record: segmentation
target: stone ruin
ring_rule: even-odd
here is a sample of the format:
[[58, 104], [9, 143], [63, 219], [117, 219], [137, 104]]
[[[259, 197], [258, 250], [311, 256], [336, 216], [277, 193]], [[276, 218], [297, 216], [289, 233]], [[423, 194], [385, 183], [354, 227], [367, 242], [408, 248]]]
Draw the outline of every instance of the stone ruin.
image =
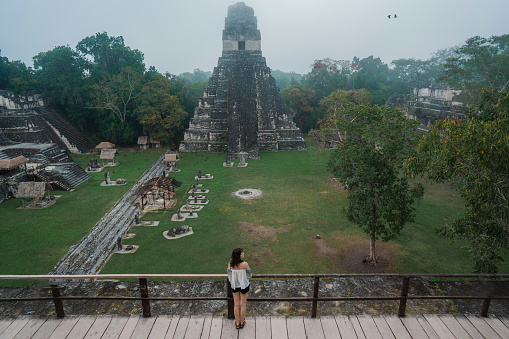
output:
[[89, 172], [99, 172], [102, 168], [98, 163], [97, 159], [90, 159], [90, 161], [87, 165], [86, 171]]
[[189, 226], [185, 225], [183, 226], [176, 226], [167, 231], [167, 235], [171, 237], [174, 237], [185, 234], [190, 232], [190, 230]]
[[51, 183], [54, 189], [68, 190], [73, 189], [91, 177], [73, 161], [71, 155], [73, 153], [87, 153], [93, 148], [93, 144], [79, 133], [73, 126], [68, 123], [53, 110], [45, 106], [41, 95], [34, 92], [23, 92], [17, 95], [8, 91], [0, 90], [0, 159], [10, 160], [23, 156], [29, 160], [23, 171], [0, 171], [0, 202], [9, 197], [8, 188], [4, 182], [8, 181], [17, 183], [25, 181], [37, 181]]
[[461, 102], [461, 90], [452, 89], [446, 83], [439, 83], [437, 84], [425, 84], [413, 88], [411, 92], [406, 95], [396, 94], [391, 95], [386, 104], [390, 106], [399, 108], [408, 118], [419, 121], [420, 125], [418, 129], [422, 131], [427, 131], [429, 125], [446, 118], [452, 118], [461, 119], [465, 117], [467, 113], [467, 108]]
[[34, 92], [23, 92], [18, 95], [8, 91], [0, 90], [0, 144], [32, 143], [39, 144], [56, 144], [57, 148], [68, 154], [75, 153], [87, 153], [95, 147], [88, 139], [84, 137], [70, 124], [63, 119], [60, 115], [50, 108], [46, 107], [41, 95]]
[[180, 151], [195, 151], [226, 152], [232, 158], [239, 158], [240, 152], [246, 152], [249, 158], [259, 158], [259, 151], [305, 150], [306, 146], [299, 129], [292, 120], [292, 114], [285, 105], [261, 50], [261, 36], [253, 9], [240, 2], [229, 7], [223, 34], [223, 52], [205, 90], [180, 146]]

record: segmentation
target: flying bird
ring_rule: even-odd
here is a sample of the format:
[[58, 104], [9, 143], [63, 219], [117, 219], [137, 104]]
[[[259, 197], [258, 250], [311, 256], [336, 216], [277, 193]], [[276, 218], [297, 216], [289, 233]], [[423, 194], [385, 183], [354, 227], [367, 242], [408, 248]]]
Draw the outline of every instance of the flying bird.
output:
[[395, 15], [394, 13], [394, 19], [398, 18], [397, 17], [396, 13]]
[[391, 17], [391, 15], [386, 16], [388, 17], [389, 20]]

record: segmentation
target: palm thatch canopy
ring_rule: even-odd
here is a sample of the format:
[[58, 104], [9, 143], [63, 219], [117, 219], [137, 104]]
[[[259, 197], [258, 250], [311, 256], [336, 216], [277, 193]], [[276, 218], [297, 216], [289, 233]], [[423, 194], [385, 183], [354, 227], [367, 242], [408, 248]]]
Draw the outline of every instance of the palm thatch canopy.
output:
[[165, 154], [164, 162], [176, 162], [177, 160], [177, 154]]
[[95, 149], [111, 149], [115, 147], [116, 145], [110, 142], [102, 142], [96, 146]]
[[115, 149], [103, 149], [101, 150], [100, 159], [104, 159], [109, 160], [114, 159], [114, 158], [117, 154], [117, 150]]
[[147, 145], [148, 143], [148, 136], [140, 136], [139, 135], [137, 144], [140, 145]]
[[0, 170], [11, 170], [16, 168], [23, 164], [27, 163], [28, 159], [23, 156], [18, 156], [18, 157], [11, 159], [0, 159]]
[[46, 191], [46, 183], [44, 182], [20, 182], [18, 186], [17, 197], [20, 198], [43, 198]]

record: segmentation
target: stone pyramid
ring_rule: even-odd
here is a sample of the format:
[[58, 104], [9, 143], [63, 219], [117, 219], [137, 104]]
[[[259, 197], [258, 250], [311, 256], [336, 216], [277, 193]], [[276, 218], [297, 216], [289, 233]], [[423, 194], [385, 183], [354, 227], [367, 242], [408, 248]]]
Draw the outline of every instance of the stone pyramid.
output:
[[259, 158], [259, 151], [305, 150], [306, 146], [300, 131], [292, 120], [292, 114], [283, 102], [282, 98], [261, 51], [261, 36], [253, 8], [246, 6], [243, 2], [229, 6], [223, 33], [223, 52], [205, 90], [180, 146], [180, 151], [193, 151], [226, 152], [231, 158], [239, 158], [241, 153], [246, 153], [249, 158]]

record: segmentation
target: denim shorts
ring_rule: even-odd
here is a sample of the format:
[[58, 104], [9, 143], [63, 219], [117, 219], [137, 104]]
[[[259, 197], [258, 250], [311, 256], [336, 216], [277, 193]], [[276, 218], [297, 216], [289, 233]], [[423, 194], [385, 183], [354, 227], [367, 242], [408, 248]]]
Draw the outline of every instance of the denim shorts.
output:
[[239, 288], [241, 287], [234, 289], [232, 287], [232, 293], [236, 293], [240, 292], [241, 294], [245, 294], [249, 292], [250, 287], [249, 285], [244, 289]]

